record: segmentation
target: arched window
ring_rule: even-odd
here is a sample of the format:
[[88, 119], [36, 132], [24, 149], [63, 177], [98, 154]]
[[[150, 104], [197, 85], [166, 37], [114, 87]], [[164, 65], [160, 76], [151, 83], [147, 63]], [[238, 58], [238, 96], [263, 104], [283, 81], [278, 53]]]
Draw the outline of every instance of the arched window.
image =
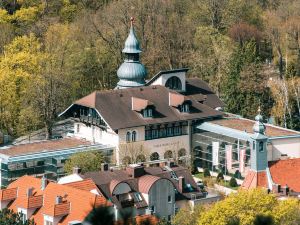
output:
[[165, 159], [169, 159], [173, 157], [173, 154], [171, 150], [169, 150], [164, 153], [164, 157]]
[[139, 162], [146, 162], [146, 158], [145, 155], [141, 154], [137, 156], [136, 161]]
[[178, 152], [178, 156], [181, 157], [186, 156], [186, 150], [182, 148], [182, 150], [181, 148]]
[[131, 140], [131, 133], [128, 131], [126, 135], [126, 142], [130, 142]]
[[136, 137], [137, 135], [136, 131], [133, 131], [132, 134], [132, 142], [135, 142], [136, 141]]
[[259, 152], [263, 152], [264, 150], [264, 144], [261, 140], [259, 143]]
[[150, 159], [151, 161], [158, 160], [159, 160], [159, 154], [156, 152], [155, 152], [150, 155]]
[[171, 77], [167, 80], [167, 81], [165, 86], [171, 89], [176, 90], [182, 90], [182, 85], [181, 81], [178, 77], [174, 76], [173, 76]]

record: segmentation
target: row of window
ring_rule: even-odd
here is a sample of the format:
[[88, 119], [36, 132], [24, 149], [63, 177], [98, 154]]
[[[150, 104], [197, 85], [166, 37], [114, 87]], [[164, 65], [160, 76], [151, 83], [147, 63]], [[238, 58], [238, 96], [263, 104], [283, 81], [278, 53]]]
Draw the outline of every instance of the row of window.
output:
[[149, 140], [154, 139], [167, 137], [178, 136], [184, 134], [183, 129], [184, 128], [180, 125], [176, 125], [178, 126], [156, 128], [152, 128], [145, 130], [145, 140]]

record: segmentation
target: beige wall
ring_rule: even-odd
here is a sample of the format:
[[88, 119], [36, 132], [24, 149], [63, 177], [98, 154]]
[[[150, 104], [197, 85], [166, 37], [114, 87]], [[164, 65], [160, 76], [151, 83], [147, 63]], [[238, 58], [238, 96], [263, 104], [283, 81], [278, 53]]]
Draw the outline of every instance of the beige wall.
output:
[[280, 159], [281, 155], [283, 154], [287, 154], [288, 157], [295, 158], [300, 158], [300, 137], [298, 138], [285, 138], [275, 139], [271, 140], [271, 142], [268, 146], [268, 161], [272, 161]]

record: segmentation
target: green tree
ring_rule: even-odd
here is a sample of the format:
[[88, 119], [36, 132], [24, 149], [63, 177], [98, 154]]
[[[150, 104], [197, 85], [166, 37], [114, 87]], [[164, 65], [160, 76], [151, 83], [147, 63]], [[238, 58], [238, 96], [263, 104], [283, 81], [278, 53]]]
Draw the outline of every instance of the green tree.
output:
[[197, 223], [198, 218], [200, 217], [202, 212], [205, 211], [205, 207], [202, 205], [196, 205], [193, 210], [189, 207], [185, 208], [185, 207], [180, 209], [178, 213], [172, 218], [172, 225], [196, 225]]
[[83, 173], [93, 171], [99, 171], [101, 168], [101, 164], [104, 163], [104, 157], [102, 153], [94, 151], [90, 151], [88, 152], [80, 152], [73, 155], [67, 160], [64, 166], [64, 171], [69, 174], [72, 174], [74, 166], [75, 167], [79, 167], [82, 171]]
[[232, 187], [237, 187], [238, 185], [236, 179], [233, 177], [232, 177], [229, 182], [229, 185]]
[[23, 222], [23, 218], [22, 214], [18, 213], [16, 213], [9, 209], [5, 208], [0, 211], [0, 225], [35, 225], [34, 221], [32, 220], [27, 220]]

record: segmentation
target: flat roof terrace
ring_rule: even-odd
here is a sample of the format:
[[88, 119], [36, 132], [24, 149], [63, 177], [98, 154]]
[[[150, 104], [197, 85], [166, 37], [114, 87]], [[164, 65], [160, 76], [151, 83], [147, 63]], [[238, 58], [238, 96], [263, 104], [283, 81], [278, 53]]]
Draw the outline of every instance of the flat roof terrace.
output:
[[[226, 118], [210, 121], [208, 122], [210, 123], [229, 128], [245, 132], [251, 134], [253, 133], [253, 127], [255, 123], [255, 121], [243, 118], [240, 118], [228, 117]], [[280, 127], [268, 124], [265, 124], [266, 128], [266, 135], [269, 137], [276, 137], [289, 136], [300, 135], [300, 132], [292, 130], [287, 129]]]
[[54, 157], [74, 154], [74, 153], [83, 151], [102, 150], [110, 150], [114, 148], [108, 145], [98, 144], [94, 144], [91, 142], [84, 139], [75, 138], [66, 138], [55, 140], [47, 140], [30, 143], [26, 144], [12, 145], [5, 146], [0, 148], [0, 158], [5, 159], [9, 161], [23, 161], [31, 159], [45, 158], [50, 157]]

